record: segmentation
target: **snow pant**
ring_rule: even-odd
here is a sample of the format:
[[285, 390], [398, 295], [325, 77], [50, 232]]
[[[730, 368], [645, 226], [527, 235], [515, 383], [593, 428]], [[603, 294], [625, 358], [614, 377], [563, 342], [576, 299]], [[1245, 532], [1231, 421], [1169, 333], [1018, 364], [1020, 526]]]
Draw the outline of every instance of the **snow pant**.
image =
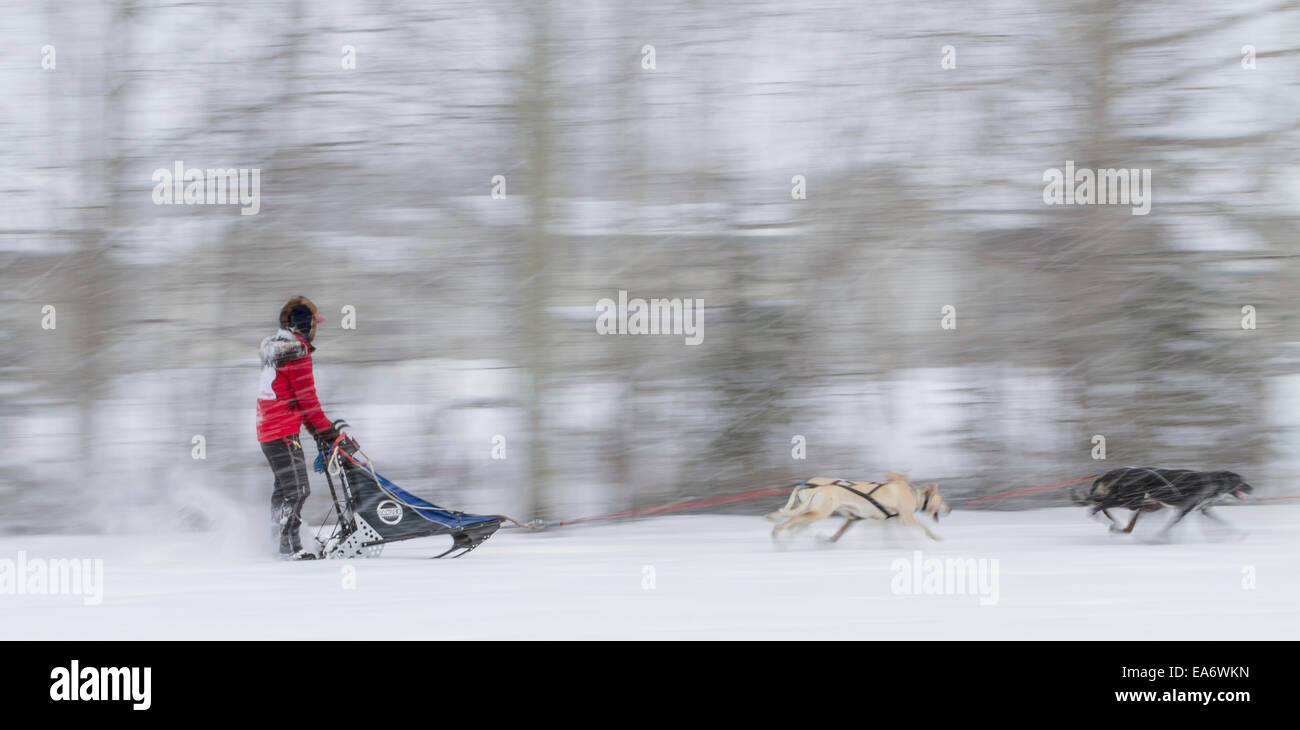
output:
[[294, 434], [280, 439], [261, 443], [261, 447], [274, 474], [274, 486], [271, 498], [273, 526], [273, 533], [279, 542], [279, 551], [282, 555], [295, 553], [302, 549], [300, 532], [302, 508], [310, 493], [306, 463], [298, 435]]

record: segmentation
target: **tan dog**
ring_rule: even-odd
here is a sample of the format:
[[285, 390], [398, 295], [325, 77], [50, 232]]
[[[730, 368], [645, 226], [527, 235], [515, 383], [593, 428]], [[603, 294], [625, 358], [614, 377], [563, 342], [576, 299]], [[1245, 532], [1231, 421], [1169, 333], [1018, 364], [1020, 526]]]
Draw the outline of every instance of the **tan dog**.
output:
[[773, 529], [772, 535], [775, 540], [782, 531], [801, 530], [809, 525], [838, 513], [846, 517], [846, 521], [830, 540], [835, 542], [857, 521], [868, 518], [882, 520], [897, 516], [906, 525], [920, 527], [931, 539], [941, 539], [915, 518], [914, 512], [923, 511], [937, 522], [940, 515], [948, 515], [951, 510], [939, 493], [936, 483], [917, 488], [912, 487], [906, 476], [889, 471], [885, 482], [854, 482], [823, 477], [814, 478], [795, 486], [784, 508], [765, 515], [768, 520], [785, 520]]

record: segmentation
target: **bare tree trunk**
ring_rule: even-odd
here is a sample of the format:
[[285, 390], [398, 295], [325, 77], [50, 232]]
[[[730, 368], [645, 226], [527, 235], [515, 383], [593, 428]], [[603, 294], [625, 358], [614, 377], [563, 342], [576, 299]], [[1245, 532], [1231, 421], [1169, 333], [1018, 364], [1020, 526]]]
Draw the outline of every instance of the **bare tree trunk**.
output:
[[76, 331], [78, 339], [77, 373], [80, 440], [81, 485], [86, 503], [92, 505], [91, 514], [106, 514], [105, 510], [92, 508], [112, 498], [96, 477], [101, 470], [101, 460], [109, 457], [102, 444], [108, 436], [97, 423], [102, 416], [100, 408], [112, 376], [111, 333], [121, 316], [114, 294], [119, 284], [109, 256], [115, 237], [124, 224], [125, 200], [120, 182], [125, 172], [127, 130], [125, 110], [132, 76], [129, 70], [132, 26], [136, 9], [132, 0], [122, 0], [112, 10], [102, 34], [104, 58], [98, 78], [93, 78], [100, 88], [84, 95], [90, 107], [99, 107], [81, 118], [99, 120], [98, 126], [88, 126], [85, 139], [92, 172], [86, 176], [90, 192], [99, 202], [86, 207], [76, 281], [78, 294]]
[[547, 517], [551, 472], [548, 452], [550, 423], [545, 414], [547, 391], [551, 374], [551, 363], [546, 312], [550, 290], [550, 264], [552, 240], [548, 232], [551, 219], [550, 189], [553, 139], [550, 116], [550, 80], [553, 51], [551, 46], [550, 9], [543, 3], [525, 2], [524, 9], [530, 27], [531, 49], [524, 72], [525, 83], [521, 113], [527, 163], [529, 212], [528, 229], [525, 234], [524, 307], [527, 313], [526, 352], [529, 380], [527, 403], [529, 448], [529, 471], [524, 514]]

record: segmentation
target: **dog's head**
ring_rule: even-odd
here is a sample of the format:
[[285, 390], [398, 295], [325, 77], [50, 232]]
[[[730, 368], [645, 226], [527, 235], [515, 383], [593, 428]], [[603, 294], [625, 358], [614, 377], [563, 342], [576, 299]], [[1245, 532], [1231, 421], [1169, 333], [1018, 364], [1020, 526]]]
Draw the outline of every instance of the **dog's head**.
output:
[[930, 516], [937, 522], [940, 516], [947, 516], [952, 510], [939, 492], [937, 484], [926, 484], [918, 490], [919, 501], [918, 506], [924, 513]]
[[1231, 494], [1239, 500], [1245, 501], [1249, 493], [1253, 491], [1253, 487], [1244, 481], [1240, 475], [1232, 472], [1224, 472], [1224, 478], [1223, 482], [1226, 492]]

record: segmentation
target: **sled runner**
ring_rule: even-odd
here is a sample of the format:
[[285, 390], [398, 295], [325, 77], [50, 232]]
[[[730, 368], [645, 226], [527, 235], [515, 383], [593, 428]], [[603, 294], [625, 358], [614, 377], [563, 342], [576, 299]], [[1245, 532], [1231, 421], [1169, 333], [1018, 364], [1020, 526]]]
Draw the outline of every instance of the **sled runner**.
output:
[[[490, 537], [507, 521], [519, 526], [527, 526], [503, 515], [478, 515], [442, 508], [404, 490], [377, 472], [369, 459], [339, 422], [335, 427], [341, 433], [332, 444], [323, 445], [315, 468], [325, 471], [333, 502], [330, 514], [316, 536], [321, 558], [343, 559], [379, 556], [386, 544], [410, 539], [443, 535], [452, 536], [452, 546], [434, 558], [440, 558], [456, 552], [452, 557], [460, 557], [477, 547]], [[323, 538], [321, 534], [328, 528], [331, 534]]]

